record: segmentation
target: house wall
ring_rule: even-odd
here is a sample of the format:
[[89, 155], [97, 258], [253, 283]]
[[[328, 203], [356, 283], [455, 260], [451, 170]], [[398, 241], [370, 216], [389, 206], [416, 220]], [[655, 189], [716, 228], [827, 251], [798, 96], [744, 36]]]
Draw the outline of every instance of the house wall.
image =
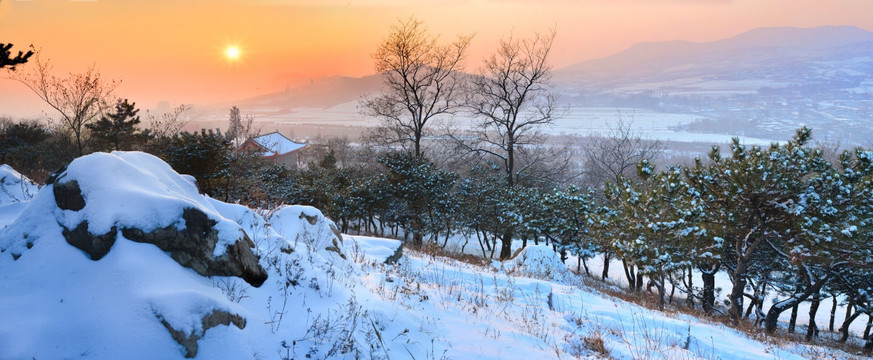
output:
[[297, 150], [292, 152], [277, 156], [269, 158], [275, 163], [283, 166], [288, 169], [294, 169], [298, 167], [298, 154]]

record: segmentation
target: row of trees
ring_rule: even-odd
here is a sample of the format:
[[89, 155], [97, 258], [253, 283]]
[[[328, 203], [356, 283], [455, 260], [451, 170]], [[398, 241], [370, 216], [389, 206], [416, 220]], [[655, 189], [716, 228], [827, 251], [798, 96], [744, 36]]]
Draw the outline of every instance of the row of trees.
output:
[[[383, 118], [392, 140], [412, 147], [405, 169], [420, 169], [415, 164], [426, 163], [421, 144], [433, 119], [462, 113], [476, 120], [473, 131], [450, 135], [453, 140], [505, 175], [501, 179], [486, 168], [463, 178], [432, 171], [413, 172], [420, 183], [429, 185], [413, 192], [420, 196], [407, 198], [387, 190], [412, 186], [411, 180], [371, 193], [403, 199], [407, 207], [386, 206], [378, 201], [355, 203], [354, 209], [374, 209], [380, 220], [397, 219], [384, 212], [405, 209], [411, 214], [407, 228], [416, 235], [428, 228], [435, 239], [442, 230], [447, 237], [454, 231], [473, 233], [480, 239], [501, 239], [500, 259], [509, 258], [513, 239], [551, 240], [560, 253], [573, 252], [581, 261], [595, 253], [621, 258], [631, 290], [640, 290], [644, 277], [657, 289], [662, 308], [668, 281], [685, 290], [689, 302], [698, 301], [708, 313], [719, 311], [715, 303], [715, 275], [722, 270], [732, 279], [727, 316], [735, 323], [744, 318], [744, 300], [749, 297], [758, 314], [763, 314], [763, 297], [770, 290], [784, 296], [763, 315], [766, 332], [774, 332], [779, 315], [791, 308], [796, 314], [798, 303], [813, 299], [809, 338], [817, 333], [814, 317], [823, 294], [844, 296], [856, 311], [843, 326], [844, 341], [851, 321], [861, 313], [872, 314], [868, 294], [872, 289], [866, 267], [873, 257], [869, 236], [871, 232], [869, 151], [841, 154], [838, 167], [825, 159], [822, 150], [809, 147], [810, 130], [802, 128], [791, 142], [765, 149], [732, 143], [729, 157], [722, 157], [720, 148], [714, 148], [707, 160], [658, 172], [646, 158], [658, 149], [634, 145], [636, 152], [601, 150], [619, 158], [591, 157], [609, 183], [602, 191], [583, 193], [575, 188], [555, 190], [518, 183], [525, 170], [536, 169], [537, 161], [530, 157], [520, 168], [515, 155], [543, 143], [536, 130], [554, 121], [556, 99], [550, 88], [548, 57], [555, 34], [500, 42], [498, 49], [474, 75], [465, 75], [461, 63], [471, 38], [462, 35], [453, 43], [441, 45], [413, 18], [396, 25], [374, 55], [377, 71], [383, 74], [385, 90], [362, 103], [368, 114]], [[702, 290], [692, 285], [695, 269], [702, 274]], [[634, 177], [624, 170], [638, 163]], [[621, 141], [601, 145], [628, 146]], [[386, 164], [390, 174], [399, 172]], [[342, 214], [343, 221], [356, 214]], [[347, 194], [363, 194], [360, 188]]]
[[[826, 159], [821, 149], [809, 146], [810, 130], [803, 127], [791, 141], [765, 149], [757, 146], [747, 147], [734, 140], [728, 157], [723, 157], [720, 148], [714, 147], [706, 161], [699, 159], [691, 166], [670, 168], [658, 173], [648, 162], [641, 162], [635, 181], [624, 177], [608, 187], [607, 196], [615, 206], [609, 210], [609, 229], [614, 251], [624, 260], [637, 266], [641, 274], [651, 278], [659, 289], [662, 303], [664, 296], [664, 279], [697, 268], [703, 277], [702, 297], [697, 295], [689, 280], [685, 287], [690, 299], [699, 298], [707, 311], [714, 311], [714, 273], [725, 271], [732, 281], [727, 315], [734, 323], [743, 318], [745, 298], [751, 302], [745, 316], [754, 308], [761, 314], [767, 333], [775, 332], [780, 314], [792, 309], [792, 332], [798, 304], [809, 299], [812, 304], [807, 339], [818, 334], [815, 316], [824, 294], [844, 297], [855, 311], [842, 326], [842, 342], [848, 337], [848, 325], [861, 314], [870, 315], [873, 286], [869, 265], [873, 257], [873, 245], [870, 241], [873, 197], [873, 152], [861, 149], [843, 152], [835, 164]], [[766, 291], [775, 291], [780, 297], [764, 314], [762, 307]], [[864, 337], [869, 338], [869, 325]], [[867, 350], [873, 345], [868, 339]]]
[[[689, 304], [740, 323], [754, 313], [769, 334], [777, 329], [779, 315], [791, 309], [795, 317], [800, 302], [812, 303], [807, 338], [813, 338], [819, 331], [813, 319], [824, 298], [845, 299], [851, 310], [841, 328], [843, 341], [849, 336], [849, 325], [862, 314], [870, 315], [873, 284], [868, 264], [873, 260], [873, 244], [869, 241], [873, 228], [873, 151], [860, 149], [841, 153], [833, 164], [821, 149], [809, 145], [811, 131], [805, 127], [790, 141], [767, 148], [743, 145], [735, 139], [726, 155], [717, 145], [706, 157], [686, 166], [672, 166], [659, 171], [646, 159], [637, 164], [635, 174], [620, 174], [603, 188], [584, 191], [575, 186], [560, 188], [509, 186], [500, 166], [479, 166], [463, 175], [436, 167], [430, 161], [406, 152], [385, 153], [379, 158], [380, 168], [336, 167], [329, 154], [322, 162], [288, 174], [293, 183], [284, 199], [319, 206], [346, 230], [356, 230], [389, 236], [410, 236], [414, 247], [421, 241], [443, 246], [451, 235], [477, 239], [484, 257], [493, 257], [509, 228], [515, 241], [550, 243], [565, 259], [574, 254], [580, 268], [593, 256], [621, 259], [630, 290], [641, 291], [645, 283], [657, 290], [660, 306], [664, 306], [670, 285], [684, 294]], [[731, 281], [726, 310], [716, 302], [715, 275], [720, 272], [727, 274]], [[777, 301], [768, 308], [763, 307], [766, 294], [777, 294]]]

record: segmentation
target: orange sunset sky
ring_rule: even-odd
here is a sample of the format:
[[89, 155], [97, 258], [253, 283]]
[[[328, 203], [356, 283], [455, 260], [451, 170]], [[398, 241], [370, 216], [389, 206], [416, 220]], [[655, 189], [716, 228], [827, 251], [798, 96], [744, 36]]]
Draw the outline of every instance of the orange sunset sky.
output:
[[[137, 102], [140, 107], [150, 108], [160, 101], [206, 104], [231, 101], [278, 91], [324, 76], [363, 76], [373, 73], [372, 52], [394, 22], [413, 15], [424, 21], [428, 28], [448, 41], [456, 34], [476, 33], [466, 67], [473, 71], [500, 38], [512, 33], [521, 36], [556, 26], [558, 34], [551, 59], [556, 68], [612, 54], [639, 42], [671, 40], [709, 41], [732, 36], [753, 28], [765, 26], [788, 26], [853, 25], [873, 32], [873, 1], [869, 0], [399, 0], [107, 0], [84, 1], [54, 0], [0, 0], [0, 42], [14, 44], [21, 51], [31, 44], [42, 49], [42, 58], [50, 58], [58, 73], [79, 72], [94, 64], [104, 77], [123, 81], [116, 94]], [[21, 85], [5, 78], [0, 79], [0, 114], [39, 114], [40, 101]], [[229, 45], [239, 46], [240, 58], [231, 62], [224, 54]]]

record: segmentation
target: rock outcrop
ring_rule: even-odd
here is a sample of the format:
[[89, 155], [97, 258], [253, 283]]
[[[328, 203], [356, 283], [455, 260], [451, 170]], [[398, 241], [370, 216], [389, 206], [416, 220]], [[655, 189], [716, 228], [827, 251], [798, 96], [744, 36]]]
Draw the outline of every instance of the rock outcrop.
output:
[[178, 343], [184, 347], [186, 352], [185, 357], [190, 358], [196, 357], [198, 350], [198, 346], [197, 341], [203, 337], [208, 330], [219, 325], [229, 326], [231, 323], [240, 329], [244, 329], [246, 325], [246, 320], [237, 314], [232, 314], [225, 311], [217, 310], [213, 310], [212, 312], [201, 319], [202, 331], [194, 331], [189, 334], [183, 332], [175, 329], [167, 320], [159, 316], [158, 317], [161, 322], [170, 333], [171, 337]]
[[122, 228], [121, 232], [124, 237], [130, 240], [143, 243], [150, 243], [169, 253], [176, 262], [195, 271], [199, 274], [206, 276], [238, 276], [253, 286], [258, 287], [267, 279], [267, 272], [258, 265], [258, 257], [252, 253], [253, 243], [245, 233], [233, 245], [228, 247], [223, 255], [213, 256], [215, 246], [218, 241], [218, 234], [214, 227], [216, 222], [208, 218], [206, 214], [199, 210], [192, 208], [186, 208], [182, 216], [186, 227], [180, 230], [173, 226], [153, 230], [148, 232], [134, 228]]
[[[109, 253], [119, 234], [132, 241], [153, 244], [170, 255], [176, 262], [204, 276], [231, 276], [240, 277], [253, 286], [258, 287], [267, 279], [267, 273], [259, 264], [259, 258], [252, 252], [255, 245], [245, 232], [226, 219], [221, 220], [225, 229], [231, 228], [239, 231], [226, 231], [220, 238], [219, 223], [203, 211], [213, 211], [206, 202], [191, 201], [192, 196], [200, 197], [193, 185], [176, 173], [160, 173], [149, 168], [151, 159], [146, 159], [146, 171], [141, 183], [135, 178], [122, 179], [130, 182], [93, 181], [81, 183], [81, 179], [67, 173], [73, 169], [79, 170], [74, 162], [70, 168], [63, 168], [49, 178], [56, 206], [67, 213], [72, 212], [81, 215], [58, 217], [58, 223], [62, 229], [62, 235], [69, 244], [83, 251], [95, 262]], [[106, 195], [124, 192], [134, 188], [133, 196], [144, 192], [162, 195], [140, 204], [144, 209], [141, 216], [158, 218], [165, 216], [164, 222], [147, 222], [145, 226], [129, 220], [118, 220], [108, 223], [104, 222], [102, 227], [89, 223], [89, 215], [97, 207], [106, 212], [111, 212], [113, 208], [124, 211], [128, 208], [136, 208], [138, 204], [120, 204], [127, 200], [120, 196]], [[166, 212], [180, 211], [170, 207], [152, 206], [149, 202], [166, 200], [191, 204], [181, 208], [180, 218], [165, 217]], [[145, 154], [118, 153], [114, 155], [130, 158], [124, 160], [142, 161]], [[88, 211], [89, 198], [98, 202]], [[104, 210], [107, 200], [113, 205]], [[121, 215], [118, 219], [129, 219], [132, 217]], [[119, 162], [117, 158], [109, 156], [109, 160]], [[122, 167], [129, 164], [122, 164], [119, 171], [129, 170]], [[107, 153], [96, 156], [107, 157]], [[179, 177], [170, 179], [165, 177]]]

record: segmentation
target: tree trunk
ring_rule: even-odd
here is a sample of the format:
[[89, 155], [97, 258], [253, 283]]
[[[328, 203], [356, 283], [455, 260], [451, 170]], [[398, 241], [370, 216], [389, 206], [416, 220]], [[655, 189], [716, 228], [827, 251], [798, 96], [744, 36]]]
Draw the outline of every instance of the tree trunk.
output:
[[744, 317], [744, 318], [748, 319], [750, 315], [754, 309], [757, 304], [757, 298], [753, 297], [750, 299], [750, 303], [746, 310]]
[[491, 239], [489, 259], [494, 259], [494, 252], [496, 251], [497, 247], [497, 237], [495, 234]]
[[507, 142], [506, 147], [507, 151], [506, 166], [507, 176], [508, 174], [507, 181], [508, 187], [512, 188], [515, 184], [514, 171], [514, 146], [515, 142], [514, 135], [511, 129], [507, 129], [506, 136], [507, 134]]
[[813, 295], [811, 304], [809, 312], [809, 320], [807, 332], [806, 337], [805, 336], [806, 341], [812, 341], [813, 337], [817, 337], [818, 333], [818, 329], [815, 318], [819, 307], [821, 303], [821, 294], [817, 293]]
[[[417, 127], [414, 132], [414, 149], [416, 158], [421, 157], [421, 149], [420, 145], [422, 136], [422, 131], [420, 127]], [[418, 123], [418, 121], [414, 121], [414, 123]]]
[[638, 267], [636, 273], [636, 291], [640, 291], [642, 289], [643, 283], [643, 276], [641, 271]]
[[703, 285], [703, 293], [702, 306], [706, 314], [710, 314], [714, 311], [715, 297], [715, 271], [712, 272], [704, 270], [701, 274]]
[[829, 327], [829, 331], [832, 332], [834, 331], [835, 320], [835, 316], [838, 303], [836, 294], [832, 295], [832, 307], [830, 313]]
[[504, 232], [503, 236], [501, 240], [502, 244], [500, 254], [500, 259], [501, 261], [509, 259], [512, 255], [512, 241], [513, 231], [508, 227]]
[[[847, 320], [851, 317], [852, 313], [852, 311], [855, 305], [855, 301], [854, 298], [850, 298], [846, 309], [846, 314], [844, 318], [846, 320]], [[837, 331], [842, 331], [842, 327]]]
[[[659, 311], [663, 311], [665, 307], [665, 293], [666, 295], [663, 273], [661, 273], [657, 282], [658, 282], [656, 285], [658, 289], [659, 301], [658, 300]], [[638, 278], [640, 278], [641, 277], [638, 272]]]
[[792, 308], [789, 324], [788, 329], [788, 333], [795, 333], [796, 323], [798, 311], [798, 304], [795, 304]]
[[586, 275], [590, 277], [591, 276], [587, 262], [585, 258], [581, 256], [579, 256], [579, 259], [581, 259], [585, 270]]
[[862, 312], [858, 311], [860, 312], [856, 312], [849, 317], [847, 317], [840, 329], [841, 337], [837, 342], [844, 343], [848, 340], [849, 334], [849, 328], [851, 324]]
[[729, 299], [730, 302], [729, 317], [735, 324], [740, 322], [742, 315], [743, 307], [744, 291], [746, 283], [746, 280], [743, 274], [735, 274], [734, 279], [735, 279]]
[[447, 228], [446, 230], [446, 234], [442, 247], [442, 248], [444, 251], [447, 246], [448, 242], [450, 238], [451, 230], [451, 228]]
[[487, 238], [484, 238], [484, 231], [481, 237], [478, 229], [474, 231], [476, 231], [477, 240], [479, 241], [479, 244], [483, 254], [483, 258], [487, 257], [486, 247], [487, 243]]
[[686, 296], [686, 303], [688, 307], [693, 309], [694, 307], [693, 275], [692, 267], [690, 265], [687, 269], [688, 273], [687, 274], [687, 288], [688, 290]]
[[[819, 293], [822, 286], [826, 283], [827, 277], [825, 277], [808, 286], [804, 292], [797, 294], [797, 293], [785, 300], [775, 303], [768, 311], [765, 320], [765, 329], [768, 334], [773, 334], [777, 327], [778, 318], [780, 314], [789, 308], [794, 308], [800, 303], [804, 301], [812, 295]], [[796, 320], [796, 313], [793, 309], [792, 314]]]
[[629, 287], [632, 291], [636, 291], [637, 289], [635, 285], [636, 285], [636, 280], [634, 276], [633, 266], [628, 264], [626, 260], [622, 259], [623, 270], [624, 270], [629, 286]]
[[609, 269], [610, 265], [611, 257], [609, 252], [604, 252], [603, 257], [603, 268], [601, 276], [601, 281], [605, 282], [608, 277]]

